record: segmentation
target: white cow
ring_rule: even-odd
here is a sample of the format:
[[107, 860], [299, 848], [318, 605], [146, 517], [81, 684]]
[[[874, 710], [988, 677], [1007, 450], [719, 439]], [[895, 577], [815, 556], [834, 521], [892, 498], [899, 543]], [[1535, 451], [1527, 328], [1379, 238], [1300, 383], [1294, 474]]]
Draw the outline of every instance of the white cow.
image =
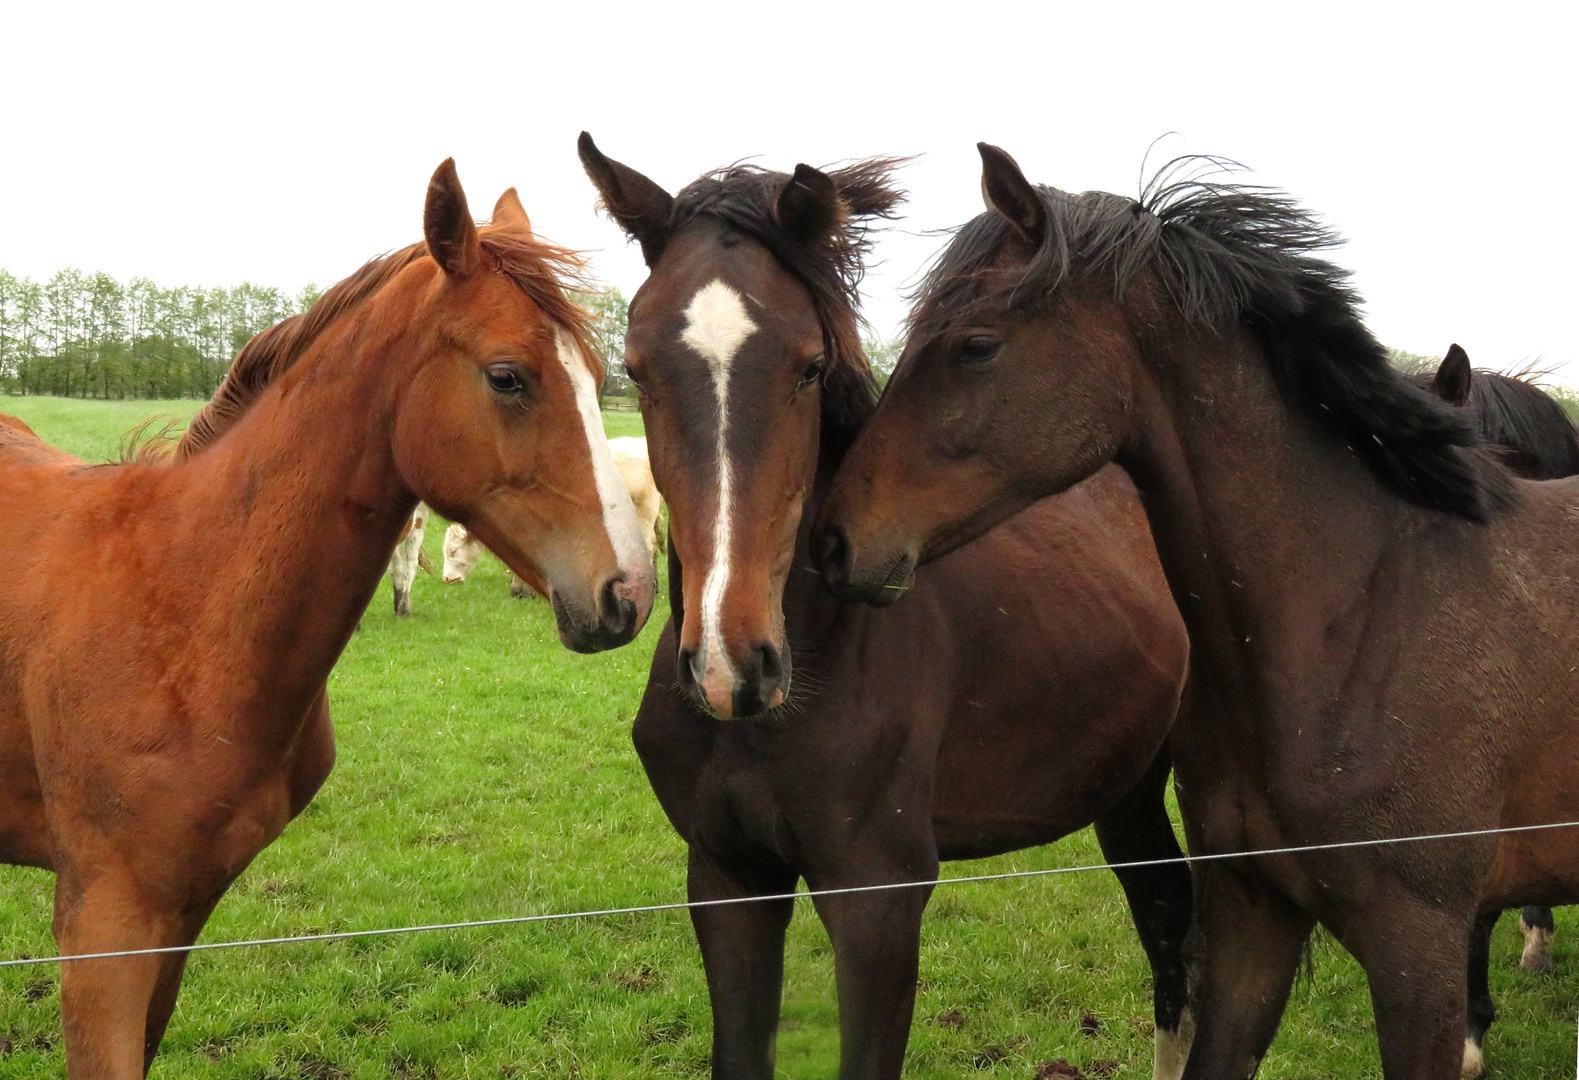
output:
[[[446, 530], [443, 547], [444, 558], [442, 581], [447, 584], [462, 582], [476, 566], [484, 550], [483, 544], [458, 523], [452, 523]], [[523, 598], [542, 595], [540, 591], [512, 571], [510, 575], [510, 590], [512, 597]]]
[[410, 590], [419, 566], [431, 572], [432, 568], [421, 548], [430, 510], [425, 503], [419, 502], [406, 526], [391, 558], [389, 570], [394, 596], [394, 611], [397, 616], [405, 617], [411, 615]]
[[615, 463], [625, 481], [648, 540], [649, 547], [656, 561], [662, 553], [665, 545], [661, 518], [662, 500], [656, 488], [651, 471], [646, 437], [622, 437], [609, 440]]
[[[662, 501], [653, 482], [645, 437], [625, 437], [608, 440], [615, 463], [628, 487], [650, 548], [656, 560], [665, 546], [661, 520]], [[464, 581], [480, 560], [485, 547], [459, 523], [449, 525], [445, 535], [442, 580], [447, 584]], [[542, 590], [511, 572], [510, 592], [513, 597], [528, 597], [542, 594]]]

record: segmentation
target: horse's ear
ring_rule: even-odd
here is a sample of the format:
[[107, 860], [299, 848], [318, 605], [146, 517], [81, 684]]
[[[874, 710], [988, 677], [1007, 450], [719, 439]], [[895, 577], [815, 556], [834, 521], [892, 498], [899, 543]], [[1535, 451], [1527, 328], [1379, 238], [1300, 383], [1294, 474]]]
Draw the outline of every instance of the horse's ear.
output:
[[531, 226], [529, 218], [520, 200], [515, 187], [510, 187], [497, 200], [491, 220], [492, 224], [506, 226], [531, 234]]
[[1451, 345], [1433, 379], [1432, 390], [1439, 397], [1453, 405], [1462, 406], [1468, 402], [1471, 390], [1472, 374], [1469, 359], [1464, 349], [1456, 343]]
[[450, 279], [461, 280], [475, 273], [481, 267], [481, 253], [476, 226], [470, 214], [465, 195], [457, 176], [454, 161], [450, 158], [445, 160], [434, 173], [428, 188], [424, 217], [424, 233], [429, 252]]
[[806, 164], [797, 164], [794, 173], [779, 190], [774, 206], [774, 216], [778, 225], [798, 241], [807, 243], [829, 236], [846, 212], [834, 181], [826, 174]]
[[1046, 210], [1040, 195], [1026, 178], [1017, 163], [1006, 151], [981, 141], [977, 146], [983, 162], [982, 193], [988, 208], [999, 212], [1029, 241], [1038, 245], [1044, 235], [1046, 224]]
[[578, 140], [578, 152], [585, 171], [599, 192], [601, 204], [626, 233], [641, 245], [645, 262], [649, 268], [656, 266], [668, 238], [673, 199], [664, 189], [642, 174], [602, 154], [587, 131], [583, 131]]

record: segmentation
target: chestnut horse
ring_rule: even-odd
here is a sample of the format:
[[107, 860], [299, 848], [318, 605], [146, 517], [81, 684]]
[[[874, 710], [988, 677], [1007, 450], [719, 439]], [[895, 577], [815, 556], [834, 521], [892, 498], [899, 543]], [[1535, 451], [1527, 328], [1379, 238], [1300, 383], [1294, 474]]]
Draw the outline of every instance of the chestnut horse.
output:
[[[1130, 481], [1116, 469], [1023, 514], [915, 578], [907, 605], [886, 613], [834, 599], [812, 572], [803, 535], [847, 446], [871, 410], [877, 390], [858, 339], [855, 306], [869, 219], [889, 216], [902, 197], [889, 182], [890, 160], [868, 161], [827, 173], [800, 165], [793, 176], [738, 166], [701, 178], [674, 197], [636, 171], [604, 157], [583, 133], [580, 155], [609, 212], [641, 245], [651, 273], [631, 302], [626, 365], [639, 390], [655, 480], [669, 504], [671, 620], [660, 637], [633, 740], [664, 810], [689, 846], [688, 891], [694, 901], [788, 892], [800, 876], [814, 889], [933, 879], [941, 860], [975, 858], [1047, 843], [1095, 821], [1105, 853], [1115, 861], [1179, 855], [1162, 799], [1169, 765], [1157, 752], [1173, 721], [1187, 666], [1186, 641]], [[928, 888], [818, 898], [836, 958], [843, 1080], [899, 1077], [914, 1007], [922, 916]], [[693, 911], [714, 1013], [713, 1076], [771, 1080], [781, 995], [783, 940], [793, 903], [781, 900]], [[1179, 865], [1120, 873], [1155, 975], [1159, 1057], [1164, 1070], [1181, 1068], [1186, 984], [1180, 949], [1189, 921], [1189, 874]]]
[[[1182, 717], [1169, 740], [1191, 852], [1209, 854], [1569, 822], [1579, 817], [1579, 480], [1518, 482], [1485, 450], [1468, 415], [1407, 382], [1364, 326], [1344, 272], [1316, 254], [1335, 238], [1282, 194], [1164, 173], [1141, 200], [1032, 187], [1007, 153], [982, 145], [987, 212], [962, 227], [922, 285], [905, 352], [881, 403], [844, 462], [812, 541], [828, 580], [846, 594], [886, 600], [921, 561], [941, 556], [1041, 497], [1066, 489], [1116, 460], [1134, 476], [1192, 644], [1191, 691], [1207, 705]], [[1514, 905], [1579, 901], [1579, 828], [1556, 829], [1208, 862], [1195, 867], [1195, 1040], [1184, 1075], [1191, 1080], [1240, 1080], [1254, 1073], [1277, 1028], [1308, 934], [1318, 920], [1361, 962], [1369, 980], [1384, 1075], [1392, 1080], [1457, 1078], [1465, 1048], [1466, 952], [1476, 914]]]
[[[606, 448], [596, 402], [600, 366], [589, 350], [588, 317], [565, 296], [581, 265], [574, 255], [534, 238], [512, 190], [500, 200], [491, 229], [474, 227], [452, 163], [445, 161], [428, 187], [423, 242], [371, 263], [331, 289], [309, 310], [256, 337], [245, 347], [168, 462], [92, 467], [42, 442], [17, 420], [0, 425], [0, 499], [8, 509], [0, 559], [0, 859], [55, 871], [55, 937], [63, 955], [191, 945], [226, 888], [311, 798], [330, 770], [335, 751], [325, 692], [327, 676], [365, 609], [418, 498], [469, 526], [517, 569], [540, 571], [551, 583], [562, 641], [583, 652], [628, 642], [648, 615], [655, 579], [635, 514]], [[70, 1076], [131, 1080], [146, 1074], [175, 1004], [185, 953], [66, 962], [60, 977], [65, 1046]]]

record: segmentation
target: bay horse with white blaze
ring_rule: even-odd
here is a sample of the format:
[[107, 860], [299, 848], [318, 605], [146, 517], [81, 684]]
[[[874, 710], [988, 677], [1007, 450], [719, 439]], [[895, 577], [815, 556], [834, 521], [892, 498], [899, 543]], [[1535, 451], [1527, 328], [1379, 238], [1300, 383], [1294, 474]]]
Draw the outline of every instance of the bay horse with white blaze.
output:
[[[942, 556], [1038, 498], [1067, 489], [1115, 460], [1133, 475], [1192, 644], [1191, 708], [1169, 739], [1191, 852], [1215, 854], [1579, 821], [1579, 481], [1517, 482], [1484, 447], [1468, 415], [1406, 382], [1362, 323], [1345, 273], [1316, 254], [1335, 239], [1280, 193], [1164, 172], [1139, 201], [1103, 193], [1073, 195], [1030, 184], [1007, 153], [982, 144], [987, 212], [962, 227], [922, 285], [904, 354], [877, 410], [844, 461], [812, 541], [828, 580], [848, 595], [884, 600], [924, 561]], [[1360, 961], [1369, 980], [1384, 1075], [1391, 1080], [1456, 1079], [1465, 1048], [1467, 945], [1477, 914], [1510, 906], [1579, 900], [1579, 828], [1231, 859], [1195, 865], [1195, 1039], [1184, 1074], [1188, 1080], [1241, 1080], [1254, 1074], [1279, 1022], [1308, 934], [1318, 920]]]
[[[443, 163], [427, 189], [423, 242], [374, 261], [328, 291], [311, 309], [253, 338], [167, 461], [92, 467], [40, 441], [20, 421], [0, 417], [0, 499], [8, 508], [0, 555], [0, 858], [57, 874], [53, 931], [63, 955], [191, 945], [227, 886], [311, 799], [334, 763], [325, 681], [366, 607], [419, 497], [480, 535], [515, 568], [540, 572], [551, 584], [562, 642], [582, 652], [620, 645], [636, 634], [649, 612], [655, 580], [638, 523], [603, 442], [587, 318], [564, 291], [579, 282], [579, 258], [534, 237], [512, 189], [500, 199], [491, 228], [474, 226], [451, 161]], [[185, 953], [67, 962], [60, 973], [67, 1073], [78, 1080], [133, 1080], [146, 1074], [176, 1003]]]
[[[626, 366], [639, 389], [654, 477], [669, 506], [671, 619], [660, 640], [632, 735], [664, 812], [689, 845], [688, 894], [695, 901], [785, 893], [802, 877], [815, 889], [935, 879], [940, 860], [979, 857], [1047, 843], [1095, 821], [1106, 854], [1117, 861], [1179, 855], [1162, 799], [1169, 764], [1158, 752], [1172, 724], [1187, 667], [1187, 645], [1130, 482], [1111, 469], [1063, 497], [1040, 503], [914, 579], [906, 605], [885, 613], [831, 597], [811, 569], [804, 535], [842, 456], [869, 413], [877, 391], [858, 339], [855, 307], [870, 219], [890, 216], [902, 197], [888, 178], [893, 161], [871, 160], [827, 173], [801, 165], [792, 176], [740, 166], [702, 177], [674, 197], [643, 175], [604, 156], [583, 133], [580, 155], [610, 214], [641, 246], [651, 274], [631, 301]], [[914, 1009], [922, 916], [930, 888], [817, 898], [835, 952], [843, 1080], [899, 1077]], [[785, 933], [794, 904], [780, 900], [694, 910], [714, 1015], [713, 1076], [772, 1080]], [[1120, 873], [1155, 975], [1159, 1057], [1164, 1074], [1181, 1066], [1188, 1033], [1181, 945], [1189, 920], [1189, 874], [1178, 865]]]

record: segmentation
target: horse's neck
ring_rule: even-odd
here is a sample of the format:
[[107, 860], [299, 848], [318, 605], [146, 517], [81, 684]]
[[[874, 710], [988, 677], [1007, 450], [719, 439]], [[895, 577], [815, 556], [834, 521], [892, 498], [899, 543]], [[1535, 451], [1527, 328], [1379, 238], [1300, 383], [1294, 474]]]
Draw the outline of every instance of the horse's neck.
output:
[[384, 361], [400, 346], [394, 338], [367, 338], [347, 335], [356, 345], [318, 350], [278, 380], [222, 439], [176, 468], [188, 473], [189, 513], [203, 522], [203, 530], [186, 530], [213, 553], [210, 604], [247, 622], [248, 660], [268, 672], [271, 689], [316, 693], [366, 608], [416, 500], [395, 473], [389, 442], [397, 377]]
[[1337, 439], [1285, 408], [1255, 341], [1243, 334], [1230, 338], [1198, 338], [1149, 358], [1137, 387], [1135, 430], [1117, 461], [1129, 470], [1140, 489], [1165, 571], [1191, 635], [1193, 664], [1224, 699], [1255, 710], [1270, 707], [1277, 687], [1306, 679], [1311, 664], [1350, 662], [1340, 653], [1378, 572], [1395, 549], [1399, 516], [1410, 510], [1384, 490], [1354, 454]]

